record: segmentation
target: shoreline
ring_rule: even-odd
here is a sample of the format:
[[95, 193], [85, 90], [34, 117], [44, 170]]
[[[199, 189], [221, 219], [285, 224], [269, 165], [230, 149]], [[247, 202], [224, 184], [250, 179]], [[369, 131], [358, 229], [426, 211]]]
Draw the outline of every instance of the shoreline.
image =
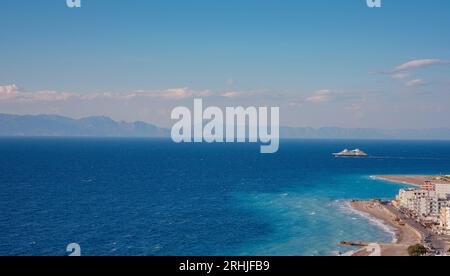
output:
[[423, 183], [431, 178], [431, 175], [375, 175], [369, 177], [372, 179], [386, 181], [396, 183], [409, 185], [417, 187], [420, 187]]
[[[382, 256], [408, 256], [408, 247], [420, 243], [423, 238], [419, 231], [413, 228], [413, 227], [399, 219], [399, 214], [397, 214], [379, 201], [375, 200], [366, 200], [364, 201], [352, 201], [350, 205], [355, 210], [369, 216], [369, 219], [373, 218], [394, 229], [396, 238], [390, 243], [374, 243], [380, 246]], [[368, 251], [366, 246], [360, 250], [355, 251], [351, 256], [368, 256], [372, 253]]]
[[348, 201], [347, 200], [346, 205], [348, 208], [352, 213], [357, 215], [368, 221], [369, 224], [378, 228], [388, 234], [391, 235], [391, 243], [397, 243], [398, 240], [397, 229], [388, 224], [383, 220], [376, 217], [368, 213], [355, 208], [352, 204], [356, 201], [354, 200], [352, 201]]

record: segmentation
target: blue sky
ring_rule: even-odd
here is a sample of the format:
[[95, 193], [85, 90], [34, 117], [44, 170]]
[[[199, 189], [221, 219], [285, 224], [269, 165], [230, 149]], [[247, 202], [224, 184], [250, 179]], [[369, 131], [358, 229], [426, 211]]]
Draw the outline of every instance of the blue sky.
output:
[[[202, 96], [213, 105], [263, 105], [280, 106], [282, 124], [294, 126], [334, 126], [399, 128], [406, 127], [450, 127], [450, 102], [450, 56], [450, 1], [384, 0], [382, 9], [368, 9], [364, 0], [316, 0], [312, 1], [280, 0], [82, 0], [82, 9], [68, 9], [64, 0], [33, 1], [25, 0], [5, 0], [1, 2], [0, 42], [0, 112], [25, 114], [53, 113], [75, 117], [94, 115], [107, 115], [119, 120], [142, 120], [166, 126], [170, 124], [170, 111], [173, 106], [190, 104], [193, 97]], [[393, 70], [406, 62], [401, 70]]]

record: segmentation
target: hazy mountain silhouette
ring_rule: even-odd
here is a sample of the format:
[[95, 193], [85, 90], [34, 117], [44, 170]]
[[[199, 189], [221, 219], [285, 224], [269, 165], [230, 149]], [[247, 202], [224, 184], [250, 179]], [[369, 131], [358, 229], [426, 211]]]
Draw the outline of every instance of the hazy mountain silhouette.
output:
[[335, 127], [317, 128], [296, 128], [282, 127], [280, 130], [280, 136], [284, 138], [295, 138], [318, 139], [391, 139], [414, 140], [450, 140], [450, 129], [445, 128], [425, 129], [382, 129], [360, 128], [341, 128]]
[[65, 117], [52, 115], [39, 115], [33, 116], [27, 115], [23, 116], [0, 114], [0, 136], [78, 136], [133, 137], [167, 137], [170, 135], [169, 131], [144, 122], [135, 122], [131, 123], [115, 121], [107, 117], [90, 117], [79, 119], [73, 119]]
[[[110, 118], [101, 116], [78, 119], [73, 119], [61, 116], [53, 115], [16, 115], [0, 114], [0, 136], [71, 136], [75, 137], [79, 136], [96, 137], [170, 137], [170, 130], [140, 121], [131, 123], [114, 121]], [[280, 127], [280, 134], [281, 138], [294, 139], [302, 138], [303, 139], [394, 139], [417, 140], [450, 140], [450, 129], [445, 128], [425, 129], [380, 129], [360, 128], [356, 129], [332, 127], [320, 128], [302, 128]]]

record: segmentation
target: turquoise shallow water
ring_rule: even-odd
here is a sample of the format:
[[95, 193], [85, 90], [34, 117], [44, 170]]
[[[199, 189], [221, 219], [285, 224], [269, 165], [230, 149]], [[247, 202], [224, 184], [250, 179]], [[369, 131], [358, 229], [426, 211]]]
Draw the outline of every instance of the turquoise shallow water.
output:
[[[191, 144], [177, 145], [165, 140], [123, 139], [24, 139], [0, 139], [0, 255], [65, 255], [66, 245], [73, 242], [80, 243], [83, 255], [332, 255], [348, 250], [337, 245], [340, 240], [391, 241], [392, 232], [351, 211], [347, 203], [349, 199], [392, 198], [403, 185], [369, 179], [369, 175], [386, 174], [415, 174], [448, 172], [450, 165], [450, 142], [364, 141], [282, 141], [279, 153], [271, 155], [260, 155], [258, 145]], [[372, 155], [366, 159], [335, 159], [330, 154], [344, 148], [360, 148]]]
[[[394, 231], [386, 225], [350, 208], [350, 199], [355, 198], [361, 199], [382, 197], [387, 198], [392, 196], [401, 186], [395, 184], [371, 180], [366, 176], [355, 176], [349, 177], [336, 177], [332, 182], [335, 187], [329, 187], [334, 191], [320, 190], [303, 193], [294, 189], [285, 193], [241, 195], [238, 197], [242, 205], [251, 210], [255, 210], [267, 218], [272, 226], [273, 235], [255, 242], [243, 251], [234, 252], [233, 254], [244, 255], [253, 255], [257, 254], [270, 255], [334, 255], [347, 252], [352, 248], [336, 246], [341, 241], [370, 241], [391, 242], [394, 238]], [[366, 195], [353, 196], [345, 190], [359, 189], [360, 185], [369, 187], [375, 185], [373, 193], [369, 191]], [[348, 194], [340, 199], [338, 194]]]

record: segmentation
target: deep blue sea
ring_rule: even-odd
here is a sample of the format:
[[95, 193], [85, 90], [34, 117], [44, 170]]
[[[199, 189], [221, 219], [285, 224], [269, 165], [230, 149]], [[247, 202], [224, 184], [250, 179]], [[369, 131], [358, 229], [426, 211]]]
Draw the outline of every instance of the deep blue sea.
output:
[[[280, 152], [270, 155], [261, 155], [257, 144], [175, 144], [168, 140], [124, 139], [96, 139], [2, 138], [0, 142], [0, 255], [67, 255], [66, 246], [70, 243], [80, 243], [82, 255], [332, 255], [350, 250], [337, 245], [341, 240], [391, 241], [393, 237], [389, 230], [352, 211], [348, 206], [349, 199], [393, 198], [402, 185], [369, 179], [372, 174], [423, 174], [450, 173], [450, 142], [303, 140], [281, 141]], [[345, 148], [361, 148], [372, 156], [366, 159], [341, 159], [332, 157], [331, 153], [340, 151]]]

